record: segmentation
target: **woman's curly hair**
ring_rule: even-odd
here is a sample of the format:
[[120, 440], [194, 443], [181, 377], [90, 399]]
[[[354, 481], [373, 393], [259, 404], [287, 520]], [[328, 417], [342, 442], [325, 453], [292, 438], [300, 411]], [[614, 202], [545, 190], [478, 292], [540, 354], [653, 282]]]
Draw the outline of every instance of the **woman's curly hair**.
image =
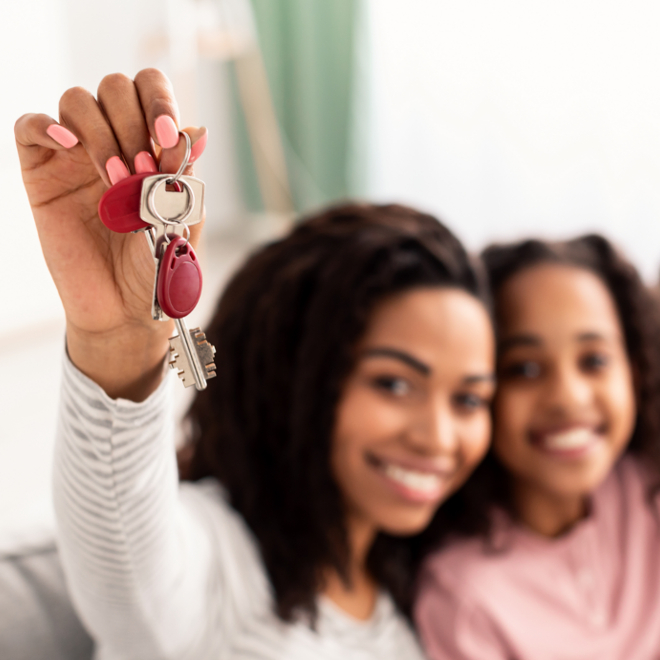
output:
[[[355, 362], [354, 348], [366, 329], [374, 306], [388, 296], [413, 287], [456, 287], [486, 301], [484, 284], [458, 240], [436, 218], [399, 205], [342, 204], [302, 221], [290, 235], [259, 250], [232, 278], [220, 301], [206, 336], [216, 347], [217, 377], [205, 391], [198, 393], [188, 413], [192, 436], [179, 461], [183, 478], [194, 480], [213, 475], [224, 485], [231, 505], [242, 515], [254, 535], [273, 588], [277, 614], [287, 621], [305, 612], [314, 616], [323, 571], [333, 568], [346, 577], [348, 549], [343, 501], [330, 469], [330, 455], [336, 408], [342, 387]], [[413, 582], [410, 541], [379, 535], [367, 560], [370, 572], [404, 610], [408, 608]]]
[[[505, 245], [493, 245], [484, 250], [482, 256], [489, 279], [494, 302], [497, 333], [498, 295], [504, 285], [511, 277], [525, 269], [544, 263], [556, 263], [584, 268], [599, 276], [612, 295], [623, 329], [627, 352], [635, 375], [637, 400], [637, 419], [627, 451], [637, 456], [660, 475], [660, 338], [659, 305], [652, 293], [643, 283], [635, 267], [620, 254], [608, 240], [598, 235], [592, 234], [562, 242], [549, 242], [531, 240]], [[491, 450], [463, 487], [443, 504], [423, 538], [428, 544], [435, 545], [452, 536], [489, 535], [492, 506], [497, 505], [513, 514], [513, 505], [507, 473]]]

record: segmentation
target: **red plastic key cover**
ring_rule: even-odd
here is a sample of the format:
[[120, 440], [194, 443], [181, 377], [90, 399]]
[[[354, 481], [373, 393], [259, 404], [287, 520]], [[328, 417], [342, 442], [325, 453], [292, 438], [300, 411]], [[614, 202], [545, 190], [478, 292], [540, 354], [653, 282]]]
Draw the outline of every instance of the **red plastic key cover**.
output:
[[178, 237], [169, 243], [161, 260], [157, 284], [157, 296], [159, 304], [166, 315], [172, 318], [183, 318], [192, 312], [199, 300], [202, 288], [202, 273], [195, 253], [191, 245], [182, 238]]
[[103, 224], [111, 230], [120, 233], [126, 233], [142, 229], [151, 226], [140, 218], [140, 203], [143, 180], [155, 173], [141, 173], [127, 177], [107, 190], [101, 198], [99, 203], [98, 212]]

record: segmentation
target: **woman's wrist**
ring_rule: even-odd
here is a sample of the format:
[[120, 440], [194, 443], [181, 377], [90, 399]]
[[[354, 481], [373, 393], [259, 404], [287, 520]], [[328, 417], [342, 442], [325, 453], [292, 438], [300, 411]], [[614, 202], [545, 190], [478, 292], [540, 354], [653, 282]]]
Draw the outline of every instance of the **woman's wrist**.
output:
[[168, 338], [173, 334], [172, 322], [144, 325], [126, 326], [111, 332], [95, 333], [82, 330], [67, 322], [67, 351], [72, 362], [79, 370], [96, 383], [112, 398], [122, 398], [138, 402], [145, 400], [159, 386], [167, 367], [165, 358], [169, 350]]

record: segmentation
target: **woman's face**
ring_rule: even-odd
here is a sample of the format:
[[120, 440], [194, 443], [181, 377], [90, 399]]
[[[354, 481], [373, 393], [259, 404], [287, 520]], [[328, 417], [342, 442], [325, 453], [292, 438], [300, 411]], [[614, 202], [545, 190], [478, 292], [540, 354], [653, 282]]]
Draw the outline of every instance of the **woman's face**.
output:
[[544, 264], [521, 271], [506, 282], [498, 295], [498, 389], [494, 404], [493, 450], [514, 478], [516, 485], [555, 498], [583, 496], [591, 492], [605, 477], [628, 443], [634, 427], [636, 411], [633, 377], [615, 304], [606, 286], [596, 275], [585, 269], [564, 265]]
[[338, 406], [332, 453], [332, 470], [347, 503], [349, 516], [366, 523], [374, 530], [403, 535], [415, 534], [425, 528], [442, 501], [463, 483], [487, 450], [491, 428], [489, 405], [493, 395], [494, 341], [490, 320], [482, 304], [466, 292], [448, 288], [423, 288], [402, 293], [386, 300], [375, 309], [367, 330], [357, 348], [357, 363], [346, 383]]

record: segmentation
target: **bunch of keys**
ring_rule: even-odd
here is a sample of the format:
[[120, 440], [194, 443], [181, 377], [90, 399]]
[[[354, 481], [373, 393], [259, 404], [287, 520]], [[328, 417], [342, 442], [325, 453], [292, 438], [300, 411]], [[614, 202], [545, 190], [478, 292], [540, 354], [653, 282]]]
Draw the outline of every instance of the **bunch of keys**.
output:
[[176, 175], [163, 173], [157, 174], [146, 173], [130, 176], [110, 188], [102, 197], [99, 204], [99, 216], [107, 228], [120, 233], [144, 232], [155, 263], [155, 277], [152, 302], [152, 318], [161, 322], [174, 318], [178, 334], [170, 338], [170, 367], [176, 369], [185, 387], [194, 385], [198, 391], [207, 388], [206, 381], [216, 375], [214, 360], [215, 350], [199, 327], [189, 331], [184, 320], [195, 308], [201, 295], [202, 283], [201, 269], [196, 255], [189, 242], [190, 232], [189, 226], [201, 222], [204, 208], [204, 181], [183, 174], [190, 158], [191, 142], [189, 135], [182, 131], [186, 141], [186, 155]]

